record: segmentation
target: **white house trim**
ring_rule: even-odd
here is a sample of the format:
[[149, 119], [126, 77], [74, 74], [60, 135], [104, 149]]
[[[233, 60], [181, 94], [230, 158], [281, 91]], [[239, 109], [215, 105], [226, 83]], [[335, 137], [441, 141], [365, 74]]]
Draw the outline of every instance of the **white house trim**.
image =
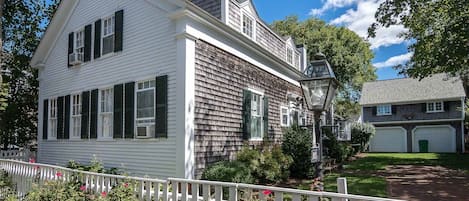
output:
[[400, 124], [417, 123], [422, 123], [439, 122], [457, 121], [460, 121], [464, 119], [438, 119], [434, 120], [418, 120], [400, 121], [395, 121], [377, 122], [366, 122], [369, 123], [376, 125], [394, 124]]
[[[420, 128], [431, 128], [446, 127], [450, 129], [451, 130], [452, 138], [451, 143], [454, 149], [452, 150], [455, 152], [457, 151], [456, 138], [456, 130], [453, 126], [449, 125], [425, 125], [423, 126], [416, 126], [416, 127], [412, 129], [411, 134], [412, 132], [412, 141], [414, 144], [415, 140], [415, 131]], [[413, 152], [415, 148], [412, 144], [412, 150]]]
[[458, 101], [465, 98], [466, 97], [451, 97], [453, 98], [437, 99], [422, 100], [410, 101], [392, 102], [387, 102], [371, 104], [363, 104], [360, 106], [365, 107], [373, 107], [379, 105], [385, 104], [400, 105], [414, 104], [418, 104], [422, 103], [422, 104], [427, 102], [444, 101]]

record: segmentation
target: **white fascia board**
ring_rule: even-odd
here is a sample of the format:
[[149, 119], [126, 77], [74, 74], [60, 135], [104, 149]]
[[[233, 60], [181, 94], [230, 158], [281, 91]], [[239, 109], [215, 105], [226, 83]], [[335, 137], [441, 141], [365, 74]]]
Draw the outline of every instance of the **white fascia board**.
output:
[[440, 101], [457, 101], [462, 100], [460, 99], [464, 97], [456, 97], [452, 98], [447, 98], [439, 99], [425, 100], [407, 101], [396, 102], [392, 102], [374, 103], [366, 103], [368, 104], [358, 103], [363, 107], [372, 107], [380, 105], [385, 105], [389, 104], [394, 105], [400, 105], [415, 104], [431, 102]]
[[394, 121], [376, 122], [371, 122], [367, 121], [366, 123], [368, 123], [376, 125], [395, 124], [401, 124], [418, 123], [427, 123], [444, 122], [457, 121], [461, 121], [461, 119], [438, 119], [434, 120], [418, 120], [400, 121]]

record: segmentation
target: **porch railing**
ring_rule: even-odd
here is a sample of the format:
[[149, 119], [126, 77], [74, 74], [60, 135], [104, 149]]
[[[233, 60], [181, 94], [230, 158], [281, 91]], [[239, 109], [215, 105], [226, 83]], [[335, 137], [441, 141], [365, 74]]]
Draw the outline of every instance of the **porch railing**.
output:
[[10, 159], [24, 161], [28, 161], [31, 156], [32, 158], [32, 152], [28, 149], [24, 149], [20, 150], [0, 150], [0, 159]]
[[334, 201], [357, 200], [372, 201], [398, 201], [393, 199], [382, 198], [347, 194], [343, 193], [321, 192], [257, 185], [199, 180], [193, 180], [173, 178], [169, 178], [165, 180], [104, 174], [76, 170], [52, 165], [33, 163], [4, 159], [0, 159], [0, 168], [7, 172], [12, 178], [12, 182], [16, 184], [16, 191], [19, 197], [23, 197], [31, 190], [33, 181], [41, 185], [47, 180], [56, 180], [69, 181], [73, 179], [78, 179], [83, 183], [87, 191], [98, 193], [111, 191], [113, 187], [124, 182], [129, 182], [136, 183], [135, 193], [140, 200], [175, 201], [256, 201], [258, 200], [263, 201], [271, 200], [280, 201], [288, 200], [295, 201], [318, 201], [324, 198], [328, 198]]

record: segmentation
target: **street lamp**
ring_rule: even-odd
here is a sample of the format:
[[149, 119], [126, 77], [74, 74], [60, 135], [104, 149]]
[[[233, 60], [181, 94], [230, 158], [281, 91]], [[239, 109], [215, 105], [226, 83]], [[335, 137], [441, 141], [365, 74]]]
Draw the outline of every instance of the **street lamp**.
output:
[[299, 80], [305, 101], [308, 109], [314, 112], [314, 122], [315, 120], [314, 131], [316, 140], [313, 139], [313, 141], [319, 142], [319, 156], [317, 161], [315, 161], [315, 176], [320, 178], [322, 180], [323, 176], [322, 159], [323, 152], [322, 133], [320, 127], [320, 116], [322, 112], [328, 110], [335, 95], [336, 89], [338, 88], [339, 84], [330, 65], [323, 54], [318, 53], [305, 71], [306, 79]]

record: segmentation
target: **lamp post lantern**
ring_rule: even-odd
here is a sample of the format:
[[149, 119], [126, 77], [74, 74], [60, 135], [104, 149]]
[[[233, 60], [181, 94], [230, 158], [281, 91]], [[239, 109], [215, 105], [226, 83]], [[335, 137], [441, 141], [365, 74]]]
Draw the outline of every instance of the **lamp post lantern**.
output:
[[[338, 88], [339, 84], [331, 67], [322, 53], [318, 53], [305, 71], [306, 79], [299, 80], [303, 94], [304, 99], [309, 110], [314, 112], [314, 132], [316, 140], [313, 139], [313, 143], [315, 141], [319, 143], [319, 155], [317, 161], [313, 161], [315, 166], [315, 176], [323, 180], [323, 173], [322, 162], [323, 152], [322, 133], [320, 127], [320, 117], [322, 112], [328, 110], [331, 105], [332, 101], [335, 96], [336, 89]], [[312, 147], [318, 147], [314, 143]]]

